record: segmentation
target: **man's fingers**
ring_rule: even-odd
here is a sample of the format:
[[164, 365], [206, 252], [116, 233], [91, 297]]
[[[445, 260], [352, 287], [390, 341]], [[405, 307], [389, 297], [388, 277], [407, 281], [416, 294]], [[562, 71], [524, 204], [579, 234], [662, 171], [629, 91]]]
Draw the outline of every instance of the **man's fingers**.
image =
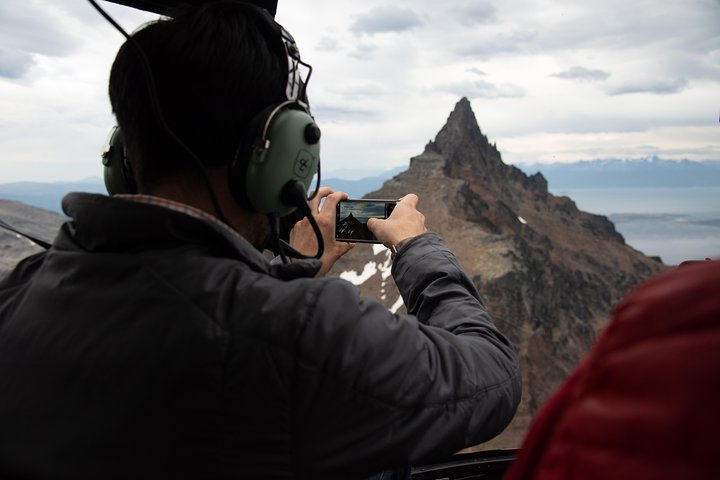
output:
[[322, 186], [318, 191], [318, 196], [317, 194], [316, 198], [323, 198], [327, 196], [332, 193], [333, 193], [333, 189], [331, 187], [327, 186]]
[[405, 203], [414, 208], [416, 208], [418, 203], [418, 197], [416, 194], [410, 193], [400, 198], [399, 202]]
[[372, 217], [368, 219], [367, 224], [368, 228], [372, 231], [380, 225], [378, 222], [382, 222], [387, 221], [382, 219]]
[[332, 188], [328, 186], [321, 186], [319, 190], [318, 189], [318, 193], [316, 196], [315, 194], [315, 190], [310, 191], [309, 196], [311, 197], [315, 195], [315, 198], [316, 197], [320, 197], [327, 194], [332, 193]]
[[333, 189], [330, 187], [324, 186], [319, 188], [316, 195], [308, 202], [311, 207], [311, 211], [314, 213], [318, 213], [320, 203], [323, 198], [327, 197], [333, 193]]
[[327, 212], [327, 216], [328, 215], [334, 216], [336, 207], [339, 202], [348, 199], [348, 194], [344, 192], [333, 192], [327, 196], [325, 202], [323, 206], [322, 212]]

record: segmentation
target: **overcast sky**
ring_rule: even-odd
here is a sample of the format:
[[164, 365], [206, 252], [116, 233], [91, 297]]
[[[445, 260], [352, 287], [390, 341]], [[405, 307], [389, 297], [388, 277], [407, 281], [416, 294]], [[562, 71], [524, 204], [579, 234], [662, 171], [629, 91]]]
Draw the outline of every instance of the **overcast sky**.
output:
[[[357, 1], [345, 0], [280, 0], [277, 19], [295, 36], [304, 59], [315, 67], [309, 91], [313, 112], [323, 131], [322, 162], [326, 173], [345, 168], [377, 172], [405, 164], [435, 136], [460, 97], [468, 97], [483, 132], [496, 143], [506, 163], [562, 162], [606, 157], [637, 158], [657, 155], [663, 158], [720, 159], [720, 0], [606, 0], [602, 2], [585, 0], [432, 0]], [[0, 11], [0, 183], [22, 180], [73, 180], [102, 175], [99, 156], [113, 122], [106, 93], [109, 68], [123, 38], [83, 0], [1, 0]], [[146, 13], [102, 2], [104, 6], [128, 31], [155, 17]]]

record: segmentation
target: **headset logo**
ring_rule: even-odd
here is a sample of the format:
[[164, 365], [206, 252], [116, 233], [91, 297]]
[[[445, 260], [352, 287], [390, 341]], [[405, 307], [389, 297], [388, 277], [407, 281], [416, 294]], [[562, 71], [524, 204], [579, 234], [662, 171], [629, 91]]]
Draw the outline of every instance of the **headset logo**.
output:
[[294, 166], [294, 172], [297, 178], [301, 179], [307, 178], [313, 172], [314, 158], [311, 152], [302, 149], [298, 152], [298, 156], [296, 158]]

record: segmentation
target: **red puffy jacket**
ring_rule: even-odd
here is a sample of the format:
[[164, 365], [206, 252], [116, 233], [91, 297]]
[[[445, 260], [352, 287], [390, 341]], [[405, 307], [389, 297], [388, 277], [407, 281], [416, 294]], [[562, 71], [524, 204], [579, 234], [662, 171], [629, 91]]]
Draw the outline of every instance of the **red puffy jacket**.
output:
[[677, 268], [656, 277], [635, 289], [618, 305], [613, 319], [590, 353], [536, 417], [513, 465], [505, 476], [506, 480], [527, 479], [720, 479], [720, 261], [707, 261]]

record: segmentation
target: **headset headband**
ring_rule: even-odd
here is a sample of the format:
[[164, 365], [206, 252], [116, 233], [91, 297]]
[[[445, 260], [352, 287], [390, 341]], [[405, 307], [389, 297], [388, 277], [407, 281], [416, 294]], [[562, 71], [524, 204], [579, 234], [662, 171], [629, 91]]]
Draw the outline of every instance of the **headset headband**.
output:
[[306, 92], [306, 87], [312, 72], [312, 67], [301, 60], [299, 49], [294, 38], [283, 26], [276, 22], [273, 16], [266, 9], [254, 4], [245, 2], [229, 1], [234, 5], [239, 6], [255, 18], [255, 25], [264, 37], [269, 48], [274, 50], [279, 57], [284, 57], [287, 62], [287, 76], [285, 92], [286, 100], [299, 103], [305, 110], [309, 110]]
[[[288, 77], [286, 89], [286, 96], [288, 100], [300, 103], [309, 111], [309, 104], [307, 100], [306, 87], [312, 73], [312, 66], [302, 61], [300, 55], [297, 45], [293, 37], [285, 28], [278, 24], [280, 29], [281, 37], [286, 53], [288, 61]], [[302, 68], [308, 69], [303, 79]]]

